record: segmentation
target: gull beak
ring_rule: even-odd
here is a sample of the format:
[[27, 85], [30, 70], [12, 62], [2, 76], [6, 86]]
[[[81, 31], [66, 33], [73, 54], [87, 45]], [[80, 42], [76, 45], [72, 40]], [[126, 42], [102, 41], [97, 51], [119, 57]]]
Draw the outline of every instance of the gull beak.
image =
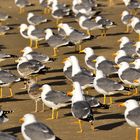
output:
[[24, 123], [24, 118], [20, 118], [19, 121], [19, 123]]
[[61, 28], [61, 27], [58, 23], [57, 28]]
[[41, 88], [40, 86], [39, 91], [42, 91], [42, 87]]
[[25, 51], [21, 50], [20, 49], [20, 53], [23, 53]]
[[84, 50], [81, 50], [80, 53], [84, 53]]
[[135, 62], [131, 62], [128, 64], [135, 64]]
[[117, 42], [121, 42], [120, 38], [118, 41], [117, 39]]
[[19, 62], [18, 58], [16, 61], [15, 59], [15, 63], [18, 63]]
[[125, 105], [125, 103], [121, 103], [120, 105], [119, 103], [119, 107], [124, 107]]
[[113, 53], [112, 56], [117, 56], [117, 53]]
[[68, 59], [69, 58], [64, 58], [62, 62], [64, 64]]
[[136, 44], [134, 44], [133, 47], [136, 47]]
[[136, 83], [139, 83], [139, 80], [135, 80], [132, 82]]
[[72, 96], [73, 95], [72, 91], [70, 92], [69, 93], [68, 91], [67, 96]]
[[114, 68], [120, 68], [120, 66], [118, 65], [114, 65]]
[[94, 60], [91, 61], [95, 63], [97, 62], [96, 59]]

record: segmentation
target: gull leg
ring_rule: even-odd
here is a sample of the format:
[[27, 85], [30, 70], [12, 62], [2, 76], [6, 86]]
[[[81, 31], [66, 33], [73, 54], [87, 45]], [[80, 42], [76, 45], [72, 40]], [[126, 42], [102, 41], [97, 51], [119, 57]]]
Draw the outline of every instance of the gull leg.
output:
[[112, 98], [110, 95], [110, 104], [112, 104], [113, 103]]
[[35, 111], [33, 112], [37, 112], [38, 110], [38, 101], [36, 99], [35, 104]]
[[19, 13], [22, 14], [22, 8], [20, 6]]
[[129, 33], [129, 26], [127, 24], [126, 29], [126, 33]]
[[93, 122], [91, 122], [91, 128], [94, 132], [95, 129], [93, 125]]
[[45, 106], [43, 102], [42, 103], [42, 110], [39, 112], [44, 112], [45, 110]]
[[134, 95], [138, 95], [138, 88], [136, 86], [135, 90]]
[[79, 45], [79, 53], [82, 49], [82, 45]]
[[2, 92], [2, 87], [0, 87], [0, 98], [2, 98], [3, 97]]
[[87, 30], [87, 35], [90, 36], [91, 36], [90, 30]]
[[138, 140], [138, 133], [139, 129], [137, 127], [136, 130], [136, 139], [134, 140]]
[[11, 86], [10, 88], [9, 86], [10, 96], [7, 97], [13, 97], [13, 94]]
[[139, 42], [140, 40], [140, 33], [139, 35]]
[[104, 95], [104, 104], [106, 104], [106, 95]]
[[46, 119], [48, 120], [52, 120], [56, 118], [54, 118], [55, 111], [56, 110], [52, 109], [52, 114], [51, 118]]
[[32, 47], [33, 41], [32, 43], [32, 39], [30, 39], [29, 46]]
[[57, 48], [53, 48], [54, 53], [53, 56], [56, 57], [57, 57]]
[[51, 9], [49, 8], [47, 8], [47, 13], [50, 14], [51, 13]]
[[47, 8], [44, 8], [44, 12], [42, 13], [46, 14], [47, 12]]
[[78, 131], [78, 133], [82, 133], [83, 131], [82, 127], [82, 123], [81, 120], [78, 120], [78, 124], [79, 124], [80, 131]]
[[38, 40], [35, 40], [35, 48], [36, 48], [40, 47], [38, 45]]
[[58, 18], [56, 21], [56, 25], [58, 25], [60, 21]]
[[57, 109], [56, 112], [56, 119], [58, 119], [59, 113]]

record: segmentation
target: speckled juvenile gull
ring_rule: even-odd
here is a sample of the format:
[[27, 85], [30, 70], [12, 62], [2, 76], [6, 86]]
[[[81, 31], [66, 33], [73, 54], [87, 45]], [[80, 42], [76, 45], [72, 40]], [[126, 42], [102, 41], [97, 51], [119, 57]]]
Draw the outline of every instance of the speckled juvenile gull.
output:
[[27, 19], [28, 23], [32, 25], [38, 25], [42, 23], [46, 23], [47, 22], [47, 18], [40, 15], [35, 15], [34, 13], [30, 12], [29, 14], [28, 12]]
[[129, 57], [134, 57], [136, 54], [136, 50], [134, 46], [134, 42], [130, 41], [128, 37], [124, 36], [122, 37], [117, 41], [120, 42], [120, 46], [119, 46], [121, 50], [125, 51], [126, 55], [131, 56]]
[[[27, 59], [25, 55], [24, 57], [19, 58], [16, 62], [18, 62], [17, 66], [17, 70], [20, 75], [21, 76], [26, 79], [30, 79], [30, 77], [34, 76], [32, 75], [42, 74], [47, 72], [47, 69], [45, 65], [44, 65], [40, 62], [36, 60], [31, 59], [30, 61], [28, 57]], [[32, 58], [31, 55], [30, 58]]]
[[59, 55], [57, 55], [58, 48], [63, 47], [69, 45], [69, 41], [67, 40], [63, 37], [58, 34], [54, 34], [52, 30], [51, 29], [47, 29], [45, 32], [46, 34], [45, 39], [50, 47], [52, 47], [54, 52], [53, 56], [55, 57]]
[[[51, 118], [48, 119], [57, 119], [58, 117], [58, 110], [63, 107], [65, 107], [71, 104], [71, 97], [68, 97], [65, 92], [53, 90], [50, 85], [44, 84], [46, 85], [44, 85], [41, 87], [42, 91], [41, 96], [42, 102], [48, 107], [52, 109], [52, 114]], [[55, 112], [56, 110], [56, 114], [55, 116]]]
[[48, 5], [48, 1], [46, 0], [39, 0], [40, 7], [41, 6], [44, 10], [44, 14], [48, 13], [47, 12]]
[[84, 16], [81, 16], [79, 19], [79, 26], [84, 30], [86, 30], [88, 35], [91, 36], [91, 31], [93, 30], [100, 29], [102, 26], [102, 24], [99, 24], [94, 21], [93, 21], [90, 19]]
[[17, 138], [16, 137], [4, 132], [0, 132], [0, 139], [3, 140], [17, 140]]
[[130, 32], [131, 22], [132, 17], [133, 19], [133, 15], [132, 15], [127, 11], [126, 10], [122, 12], [121, 16], [121, 20], [124, 25], [126, 25], [126, 31], [127, 33]]
[[36, 82], [35, 80], [31, 79], [27, 81], [27, 91], [30, 98], [35, 101], [35, 111], [33, 112], [38, 112], [38, 102], [41, 101], [41, 90], [40, 92], [41, 85], [37, 83]]
[[25, 139], [40, 140], [38, 139], [43, 140], [55, 140], [56, 138], [56, 137], [53, 132], [48, 126], [41, 122], [38, 122], [33, 114], [26, 114], [23, 116], [24, 117], [19, 120], [24, 123], [22, 124], [21, 128], [21, 131], [24, 138]]
[[0, 24], [1, 26], [2, 22], [6, 21], [10, 16], [8, 14], [1, 12], [0, 13]]
[[0, 62], [7, 60], [9, 60], [11, 58], [16, 58], [18, 56], [15, 55], [3, 53], [0, 53]]

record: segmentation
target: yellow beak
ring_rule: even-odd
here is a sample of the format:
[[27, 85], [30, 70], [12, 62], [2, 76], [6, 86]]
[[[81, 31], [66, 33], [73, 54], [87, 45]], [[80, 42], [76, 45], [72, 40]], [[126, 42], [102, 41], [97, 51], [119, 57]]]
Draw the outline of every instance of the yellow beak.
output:
[[97, 62], [96, 59], [94, 60], [91, 61], [95, 63]]
[[136, 83], [139, 83], [139, 80], [135, 80], [132, 82]]
[[15, 63], [18, 63], [19, 62], [18, 58], [16, 61], [15, 59]]
[[68, 59], [69, 58], [64, 58], [62, 62], [64, 64]]
[[124, 107], [125, 105], [125, 103], [121, 103], [120, 105], [119, 103], [119, 107]]
[[84, 50], [81, 50], [80, 53], [84, 53]]
[[114, 65], [114, 68], [120, 68], [120, 66], [118, 65]]
[[20, 118], [19, 121], [19, 123], [24, 123], [24, 118]]
[[68, 91], [67, 96], [72, 96], [73, 95], [72, 91], [70, 92], [69, 93]]
[[117, 39], [117, 42], [121, 42], [120, 38], [118, 41]]
[[113, 53], [112, 56], [117, 56], [117, 53]]
[[23, 53], [25, 51], [21, 50], [20, 49], [20, 53]]

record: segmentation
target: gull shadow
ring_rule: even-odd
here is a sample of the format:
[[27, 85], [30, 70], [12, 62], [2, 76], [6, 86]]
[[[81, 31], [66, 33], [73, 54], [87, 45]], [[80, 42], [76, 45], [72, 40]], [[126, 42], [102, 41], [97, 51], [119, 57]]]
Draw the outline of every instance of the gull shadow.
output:
[[124, 117], [124, 115], [119, 113], [115, 113], [117, 114], [109, 114], [96, 117], [96, 120], [100, 120], [109, 119], [123, 119]]
[[52, 82], [47, 83], [52, 86], [59, 86], [68, 84], [64, 81], [56, 81]]
[[65, 76], [56, 76], [54, 77], [49, 77], [41, 80], [61, 80], [66, 79]]
[[65, 55], [72, 54], [79, 54], [79, 51], [73, 51], [69, 52], [63, 54]]
[[21, 126], [16, 126], [18, 127], [14, 127], [3, 130], [2, 132], [8, 132], [10, 134], [15, 136], [17, 134], [21, 132]]
[[20, 34], [16, 32], [12, 32], [14, 33], [6, 33], [6, 35], [15, 35]]
[[108, 36], [112, 36], [123, 35], [127, 35], [131, 33], [120, 32], [118, 33], [110, 33], [106, 35]]
[[[114, 101], [117, 102], [125, 102], [126, 100], [133, 99], [139, 101], [140, 101], [140, 96], [129, 96], [129, 97], [121, 99], [118, 99]], [[127, 94], [127, 93], [126, 92], [126, 94]]]
[[1, 49], [5, 49], [7, 48], [3, 45], [0, 45], [0, 51]]
[[16, 95], [23, 95], [28, 94], [27, 91], [22, 91], [20, 92], [14, 94]]
[[95, 129], [102, 130], [111, 130], [117, 127], [122, 126], [125, 122], [126, 121], [123, 121], [119, 122], [111, 123], [103, 125], [96, 127], [95, 128]]
[[14, 27], [20, 26], [20, 24], [7, 24], [7, 26]]
[[53, 73], [56, 72], [54, 73], [59, 72], [63, 72], [63, 69], [52, 69], [54, 70], [49, 70], [48, 73]]
[[100, 49], [98, 50], [105, 49], [113, 49], [109, 47], [96, 46], [92, 46], [94, 47], [90, 47], [95, 50]]
[[124, 5], [124, 3], [120, 2], [122, 3], [118, 3], [115, 5]]
[[71, 112], [67, 113], [66, 114], [65, 112], [64, 117], [69, 117], [73, 116]]
[[42, 10], [40, 9], [36, 9], [32, 10], [28, 10], [28, 12], [42, 12]]
[[16, 67], [17, 65], [15, 62], [14, 64], [9, 64], [1, 66], [3, 67]]
[[25, 101], [30, 99], [22, 99], [10, 98], [2, 98], [1, 100], [0, 98], [0, 102], [10, 102], [21, 101]]

